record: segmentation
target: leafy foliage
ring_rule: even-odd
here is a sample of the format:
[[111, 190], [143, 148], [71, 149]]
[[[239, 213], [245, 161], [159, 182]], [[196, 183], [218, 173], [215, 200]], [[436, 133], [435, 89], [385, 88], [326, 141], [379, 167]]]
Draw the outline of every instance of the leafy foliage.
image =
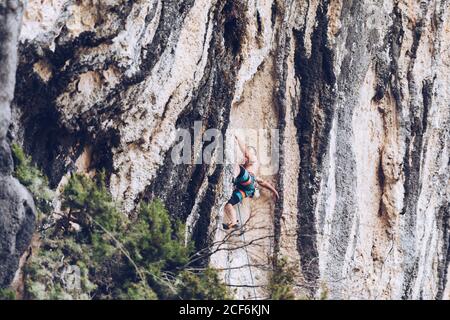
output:
[[16, 298], [15, 292], [11, 289], [7, 288], [0, 288], [0, 300], [15, 300]]
[[149, 267], [156, 266], [160, 269], [165, 270], [171, 270], [179, 268], [188, 262], [191, 247], [185, 246], [183, 242], [184, 234], [184, 226], [177, 222], [173, 228], [169, 218], [169, 214], [161, 201], [156, 200], [149, 204], [142, 204], [137, 221], [132, 225], [125, 240], [126, 246], [135, 261]]
[[21, 147], [17, 144], [12, 144], [12, 153], [14, 161], [14, 175], [32, 194], [40, 214], [41, 213], [48, 213], [52, 210], [51, 203], [54, 197], [54, 193], [48, 186], [48, 178], [41, 172], [37, 166], [32, 163], [31, 157], [27, 156]]
[[131, 300], [154, 300], [158, 299], [158, 297], [154, 291], [150, 288], [146, 282], [142, 281], [135, 283], [127, 283], [124, 287], [123, 291], [118, 295], [118, 299]]
[[282, 259], [278, 259], [270, 276], [268, 290], [269, 288], [269, 299], [274, 300], [291, 300], [295, 299], [295, 295], [293, 290], [295, 283], [295, 279], [297, 271], [295, 267], [288, 264], [287, 260], [284, 258], [280, 258]]
[[[105, 184], [104, 174], [100, 174], [96, 180], [83, 175], [73, 174], [64, 188], [62, 196], [62, 208], [64, 213], [57, 223], [43, 235], [41, 251], [28, 264], [26, 272], [26, 290], [29, 298], [46, 299], [164, 299], [191, 298], [218, 299], [226, 297], [226, 287], [221, 283], [217, 273], [210, 269], [194, 273], [185, 269], [194, 250], [192, 244], [184, 244], [184, 225], [178, 221], [171, 221], [169, 215], [160, 199], [147, 204], [141, 204], [137, 218], [132, 221], [120, 211], [109, 193]], [[76, 285], [68, 287], [67, 275], [74, 265], [79, 275]]]
[[227, 289], [224, 285], [220, 285], [221, 283], [218, 273], [215, 269], [209, 268], [198, 274], [184, 270], [180, 275], [179, 293], [184, 299], [195, 300], [207, 300], [214, 299], [219, 300], [230, 299]]
[[[42, 300], [51, 299], [74, 299], [81, 300], [90, 299], [90, 294], [96, 287], [90, 280], [88, 276], [88, 269], [86, 266], [86, 262], [79, 258], [83, 256], [83, 247], [76, 243], [73, 238], [63, 238], [54, 240], [48, 239], [42, 239], [41, 247], [38, 254], [34, 255], [24, 268], [25, 282], [26, 298]], [[71, 278], [67, 276], [70, 269], [74, 269], [75, 266], [79, 272], [79, 278], [72, 286], [66, 282]]]

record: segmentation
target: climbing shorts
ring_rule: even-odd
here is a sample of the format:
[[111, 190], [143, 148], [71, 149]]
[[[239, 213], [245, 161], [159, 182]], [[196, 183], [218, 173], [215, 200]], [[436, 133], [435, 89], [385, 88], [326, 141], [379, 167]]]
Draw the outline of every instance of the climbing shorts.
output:
[[244, 198], [249, 197], [253, 197], [255, 190], [255, 177], [249, 173], [246, 169], [241, 166], [239, 174], [234, 181], [235, 187], [233, 191], [232, 195], [228, 203], [232, 205], [235, 205], [241, 202]]
[[228, 203], [234, 206], [235, 205], [241, 202], [246, 197], [246, 193], [244, 191], [237, 189], [236, 188], [233, 192], [231, 197], [227, 203]]

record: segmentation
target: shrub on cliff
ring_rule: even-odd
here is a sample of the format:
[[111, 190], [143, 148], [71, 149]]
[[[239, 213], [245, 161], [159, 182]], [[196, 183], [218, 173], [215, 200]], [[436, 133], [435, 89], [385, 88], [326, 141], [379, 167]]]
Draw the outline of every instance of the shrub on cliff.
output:
[[0, 300], [14, 300], [16, 299], [16, 295], [14, 291], [12, 289], [6, 288], [0, 288]]
[[[209, 269], [204, 272], [193, 273], [184, 269], [193, 251], [192, 245], [184, 242], [184, 225], [178, 221], [171, 221], [169, 215], [160, 199], [147, 204], [141, 204], [137, 218], [132, 221], [121, 212], [109, 193], [104, 181], [104, 175], [100, 174], [95, 180], [84, 175], [73, 174], [67, 182], [62, 195], [62, 210], [61, 217], [54, 226], [43, 234], [41, 249], [28, 265], [26, 286], [28, 297], [40, 299], [84, 299], [88, 298], [107, 299], [170, 299], [203, 297], [211, 299], [225, 298], [226, 287], [220, 283], [218, 276]], [[67, 278], [68, 270], [76, 270], [78, 274], [76, 285], [67, 286]]]
[[34, 199], [37, 208], [40, 214], [44, 213], [48, 213], [52, 211], [51, 203], [54, 197], [54, 193], [48, 186], [48, 179], [37, 166], [32, 163], [31, 157], [27, 156], [21, 147], [17, 144], [12, 144], [12, 153], [14, 161], [14, 172], [13, 174], [19, 181], [23, 185], [30, 191]]
[[180, 275], [179, 279], [180, 283], [178, 288], [180, 296], [187, 300], [212, 300], [210, 299], [219, 300], [230, 299], [227, 288], [223, 284], [216, 269], [208, 268], [197, 273], [190, 271], [183, 271]]
[[185, 245], [184, 240], [184, 225], [177, 221], [172, 225], [168, 213], [163, 204], [160, 200], [156, 200], [149, 204], [141, 204], [140, 211], [137, 219], [130, 227], [125, 238], [125, 246], [135, 261], [140, 264], [144, 265], [151, 270], [155, 269], [168, 270], [174, 270], [184, 265], [188, 262], [191, 245]]
[[295, 281], [296, 274], [297, 272], [295, 267], [289, 265], [286, 259], [280, 257], [276, 262], [270, 276], [269, 280], [268, 291], [269, 295], [269, 299], [274, 300], [290, 300], [295, 299], [294, 289]]
[[48, 300], [46, 299], [59, 300], [73, 299], [80, 300], [91, 299], [91, 293], [96, 289], [96, 285], [90, 281], [88, 268], [86, 266], [86, 247], [81, 246], [72, 238], [43, 238], [38, 252], [32, 256], [25, 266], [24, 270], [25, 282], [25, 298], [29, 299]]

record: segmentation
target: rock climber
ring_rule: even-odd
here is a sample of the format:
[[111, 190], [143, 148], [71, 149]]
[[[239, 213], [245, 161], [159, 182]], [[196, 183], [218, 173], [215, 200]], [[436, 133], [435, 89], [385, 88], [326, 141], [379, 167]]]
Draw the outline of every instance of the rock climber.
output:
[[268, 182], [256, 176], [259, 168], [259, 163], [256, 150], [254, 147], [248, 146], [236, 136], [234, 136], [240, 149], [244, 155], [244, 161], [240, 164], [236, 163], [234, 166], [234, 177], [233, 181], [234, 185], [234, 189], [231, 197], [225, 206], [225, 213], [228, 223], [223, 223], [223, 227], [225, 230], [234, 229], [239, 229], [240, 227], [236, 214], [235, 205], [243, 201], [244, 198], [248, 197], [253, 198], [259, 186], [267, 189], [271, 191], [276, 199], [278, 199], [279, 195], [276, 189]]

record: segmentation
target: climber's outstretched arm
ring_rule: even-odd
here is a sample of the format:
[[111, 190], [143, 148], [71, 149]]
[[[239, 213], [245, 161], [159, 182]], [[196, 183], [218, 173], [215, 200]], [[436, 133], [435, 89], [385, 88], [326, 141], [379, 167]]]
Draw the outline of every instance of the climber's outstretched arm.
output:
[[260, 186], [269, 190], [273, 193], [277, 200], [279, 199], [279, 194], [278, 192], [273, 185], [266, 181], [262, 179], [258, 178], [256, 180], [257, 182]]
[[235, 135], [235, 138], [238, 144], [241, 151], [244, 155], [244, 156], [248, 158], [250, 163], [254, 163], [258, 161], [256, 154], [249, 152], [249, 150], [247, 146], [239, 137]]
[[237, 136], [235, 134], [234, 136], [241, 151], [245, 156], [248, 153], [246, 144]]

